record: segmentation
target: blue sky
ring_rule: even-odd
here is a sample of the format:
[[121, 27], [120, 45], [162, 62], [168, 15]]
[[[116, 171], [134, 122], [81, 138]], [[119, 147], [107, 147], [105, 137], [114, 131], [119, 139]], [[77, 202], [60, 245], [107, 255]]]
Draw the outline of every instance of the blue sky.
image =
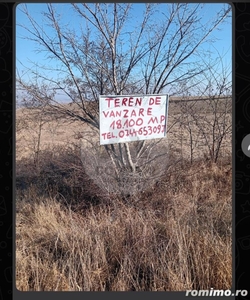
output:
[[[41, 63], [42, 62], [48, 62], [45, 53], [37, 53], [37, 45], [33, 42], [23, 38], [28, 35], [27, 31], [17, 25], [16, 28], [16, 67], [21, 74], [25, 74], [25, 69], [22, 64], [27, 67], [31, 67], [32, 65], [30, 61]], [[224, 64], [231, 66], [232, 60], [232, 19], [228, 21], [220, 26], [219, 30], [215, 30], [210, 37], [217, 40], [212, 43], [202, 45], [202, 48], [205, 53], [211, 52], [211, 59], [220, 53], [223, 57]], [[61, 3], [63, 4], [56, 4], [57, 10], [61, 15], [64, 24], [77, 31], [81, 20], [73, 14], [69, 4]], [[46, 11], [46, 4], [35, 4], [29, 3], [27, 5], [29, 12], [35, 19], [37, 23], [45, 28], [48, 35], [51, 35], [51, 29], [47, 27], [44, 18], [41, 13], [45, 9]], [[217, 11], [221, 8], [222, 4], [212, 3], [214, 4], [205, 4], [201, 15], [202, 21], [204, 23], [215, 16]], [[20, 11], [21, 5], [17, 5], [16, 10], [16, 24], [23, 24], [28, 26], [29, 23], [26, 16]], [[137, 16], [138, 21], [141, 14], [142, 8], [142, 4], [134, 4], [132, 14]], [[160, 19], [162, 14], [159, 14]]]

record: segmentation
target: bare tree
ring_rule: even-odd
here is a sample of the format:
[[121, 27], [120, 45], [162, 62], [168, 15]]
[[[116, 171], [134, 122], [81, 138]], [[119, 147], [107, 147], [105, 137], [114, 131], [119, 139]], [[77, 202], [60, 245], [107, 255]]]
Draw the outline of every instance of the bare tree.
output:
[[[219, 56], [215, 61], [203, 61], [203, 66], [206, 66], [206, 70], [202, 72], [202, 73], [198, 81], [196, 78], [192, 80], [193, 89], [193, 93], [200, 96], [196, 100], [186, 94], [184, 96], [186, 100], [181, 106], [181, 127], [188, 132], [189, 138], [187, 144], [189, 144], [190, 154], [190, 161], [193, 162], [195, 149], [203, 152], [206, 158], [216, 163], [223, 149], [223, 143], [227, 142], [230, 149], [232, 134], [232, 79], [231, 68], [225, 65], [221, 56]], [[200, 69], [198, 65], [196, 69]]]
[[[50, 111], [61, 113], [70, 118], [84, 122], [97, 130], [99, 129], [98, 104], [100, 94], [113, 95], [148, 93], [154, 94], [169, 91], [183, 82], [191, 79], [203, 73], [206, 67], [199, 69], [192, 58], [214, 30], [228, 17], [231, 9], [227, 4], [214, 15], [214, 19], [203, 24], [200, 14], [203, 10], [203, 4], [145, 4], [144, 9], [140, 16], [135, 15], [133, 10], [136, 4], [113, 3], [109, 4], [99, 3], [91, 4], [83, 3], [81, 4], [72, 4], [69, 12], [75, 15], [80, 20], [78, 32], [72, 26], [64, 24], [59, 15], [56, 5], [48, 4], [43, 16], [51, 30], [49, 31], [35, 20], [29, 12], [27, 6], [23, 6], [22, 11], [30, 21], [29, 25], [20, 24], [27, 32], [27, 38], [37, 43], [38, 51], [44, 51], [47, 55], [47, 61], [57, 62], [57, 67], [50, 67], [50, 64], [35, 63], [35, 67], [29, 70], [30, 74], [39, 77], [39, 83], [48, 86], [41, 92], [41, 88], [26, 80], [21, 75], [17, 77], [18, 86], [26, 90], [37, 102], [45, 102]], [[117, 180], [122, 180], [121, 175], [125, 169], [134, 175], [139, 168], [141, 173], [146, 165], [164, 154], [153, 150], [158, 146], [158, 142], [143, 142], [127, 144], [105, 145], [105, 149], [113, 165]], [[59, 91], [68, 97], [74, 105], [70, 106], [65, 106], [57, 100], [56, 95]], [[44, 95], [49, 89], [53, 96], [48, 94]], [[53, 71], [53, 76], [48, 75]]]
[[[30, 88], [30, 90], [26, 90], [26, 96], [21, 100], [20, 105], [26, 109], [21, 109], [19, 118], [17, 121], [17, 125], [16, 132], [20, 134], [23, 129], [28, 132], [27, 137], [25, 134], [22, 138], [25, 142], [25, 146], [31, 150], [31, 154], [36, 172], [39, 173], [40, 169], [40, 158], [42, 142], [42, 136], [44, 128], [44, 125], [50, 121], [52, 116], [48, 116], [46, 112], [48, 103], [53, 96], [53, 90], [52, 92], [48, 90], [47, 85], [42, 85], [40, 86], [34, 81]], [[39, 94], [39, 98], [35, 96]]]

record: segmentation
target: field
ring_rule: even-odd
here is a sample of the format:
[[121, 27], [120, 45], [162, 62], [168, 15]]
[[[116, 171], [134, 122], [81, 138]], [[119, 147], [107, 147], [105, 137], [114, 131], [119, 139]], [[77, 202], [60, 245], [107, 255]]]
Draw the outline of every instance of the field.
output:
[[16, 287], [22, 291], [181, 291], [189, 289], [230, 289], [232, 282], [232, 209], [231, 122], [232, 110], [231, 99], [221, 99], [212, 102], [205, 100], [179, 101], [182, 99], [172, 99], [169, 105], [168, 136], [160, 141], [157, 147], [166, 147], [167, 153], [162, 162], [165, 167], [161, 177], [151, 186], [144, 188], [124, 201], [120, 194], [103, 191], [100, 185], [88, 176], [79, 151], [83, 147], [87, 151], [90, 142], [98, 145], [98, 135], [94, 135], [88, 126], [79, 122], [72, 122], [62, 117], [44, 117], [39, 110], [18, 109], [16, 113]]

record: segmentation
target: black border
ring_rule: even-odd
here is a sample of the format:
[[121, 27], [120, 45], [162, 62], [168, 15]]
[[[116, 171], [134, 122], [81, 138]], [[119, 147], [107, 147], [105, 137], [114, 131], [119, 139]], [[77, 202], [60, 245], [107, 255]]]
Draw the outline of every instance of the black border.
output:
[[[234, 67], [235, 80], [234, 133], [234, 140], [233, 144], [234, 154], [234, 178], [233, 182], [235, 201], [234, 209], [235, 227], [235, 257], [234, 261], [235, 271], [235, 289], [247, 289], [249, 285], [250, 271], [250, 262], [249, 258], [250, 248], [250, 201], [249, 197], [250, 193], [250, 158], [246, 157], [242, 151], [241, 146], [241, 142], [246, 135], [250, 133], [250, 72], [250, 53], [249, 49], [250, 35], [250, 3], [242, 2], [233, 2], [235, 14], [234, 47], [235, 60]], [[14, 166], [13, 139], [14, 126], [12, 126], [14, 119], [14, 108], [15, 108], [13, 96], [14, 82], [13, 70], [14, 64], [14, 36], [13, 32], [14, 22], [14, 13], [13, 8], [16, 3], [6, 3], [0, 2], [0, 9], [0, 110], [0, 152], [1, 156], [0, 163], [0, 222], [1, 234], [0, 247], [1, 251], [0, 264], [1, 275], [2, 279], [0, 283], [0, 300], [6, 300], [12, 298], [12, 285], [14, 280], [13, 267], [13, 247], [12, 243], [13, 233], [13, 217], [12, 213], [13, 195], [12, 187], [13, 183], [12, 174], [12, 170]], [[65, 298], [74, 297], [74, 299], [81, 299], [87, 297], [104, 297], [112, 298], [132, 296], [131, 292], [108, 292], [110, 293], [88, 292], [81, 293], [73, 292], [17, 292], [15, 290], [14, 294], [19, 299], [41, 299], [48, 297], [52, 294], [52, 298]], [[171, 299], [180, 298], [185, 295], [181, 292], [174, 292], [168, 293], [160, 292], [156, 293], [150, 292], [141, 292], [135, 294], [135, 297], [141, 296], [146, 298], [150, 297], [159, 298], [171, 297]], [[249, 299], [249, 296], [245, 297], [236, 297], [239, 299]]]
[[10, 299], [12, 296], [12, 290], [13, 272], [12, 259], [13, 255], [12, 240], [13, 219], [12, 212], [13, 195], [12, 186], [12, 173], [13, 163], [12, 146], [13, 136], [12, 132], [13, 126], [13, 102], [12, 104], [13, 93], [13, 29], [12, 4], [0, 3], [0, 146], [0, 197], [0, 224], [1, 234], [0, 247], [1, 251], [0, 264], [1, 277], [2, 279], [0, 283], [0, 300]]
[[[234, 144], [235, 150], [235, 175], [234, 179], [235, 189], [235, 270], [235, 289], [246, 289], [249, 287], [250, 269], [250, 262], [249, 258], [250, 248], [250, 204], [249, 200], [250, 190], [250, 158], [245, 156], [241, 148], [241, 143], [243, 139], [250, 131], [250, 77], [249, 73], [250, 65], [250, 53], [249, 49], [250, 33], [250, 3], [235, 3], [235, 111], [235, 126], [234, 130], [235, 134]], [[244, 299], [249, 299], [250, 295]]]

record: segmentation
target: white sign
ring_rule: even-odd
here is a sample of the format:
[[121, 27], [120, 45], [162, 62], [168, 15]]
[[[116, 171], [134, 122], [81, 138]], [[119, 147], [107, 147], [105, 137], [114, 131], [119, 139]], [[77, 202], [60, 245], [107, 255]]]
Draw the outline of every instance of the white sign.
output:
[[166, 136], [166, 132], [168, 109], [169, 95], [137, 95], [133, 96], [129, 95], [108, 96], [100, 95], [99, 100], [100, 130], [100, 143], [101, 145], [118, 143], [141, 140], [145, 140], [157, 138], [161, 138]]

